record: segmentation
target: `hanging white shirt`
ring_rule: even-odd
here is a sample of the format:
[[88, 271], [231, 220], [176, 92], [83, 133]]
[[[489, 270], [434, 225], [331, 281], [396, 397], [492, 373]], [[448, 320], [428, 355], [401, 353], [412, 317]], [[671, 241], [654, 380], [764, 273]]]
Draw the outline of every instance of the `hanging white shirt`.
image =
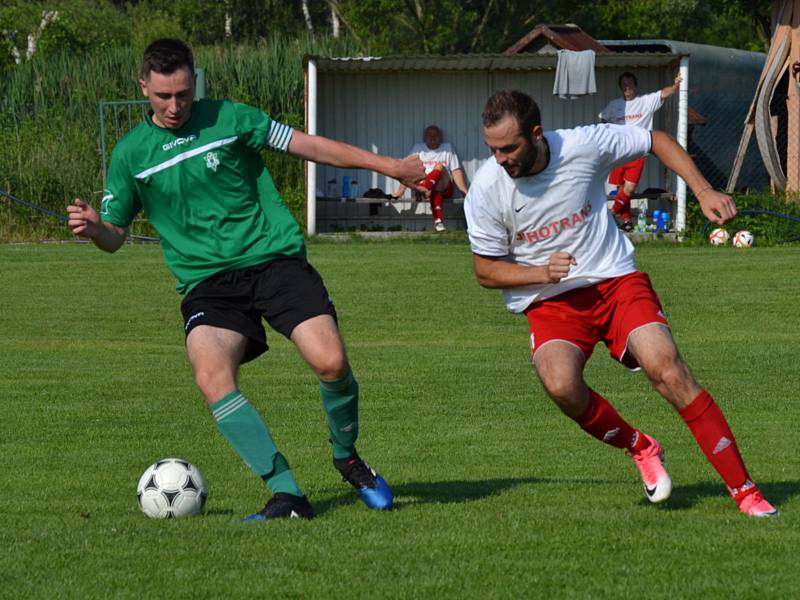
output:
[[455, 150], [450, 143], [443, 142], [434, 150], [429, 149], [426, 144], [422, 143], [415, 144], [408, 154], [418, 154], [427, 174], [439, 163], [443, 163], [450, 172], [460, 168], [460, 163]]
[[609, 278], [625, 275], [636, 270], [633, 245], [618, 228], [606, 204], [605, 181], [611, 169], [646, 154], [651, 149], [651, 134], [642, 128], [603, 124], [544, 133], [551, 155], [544, 170], [532, 176], [513, 178], [491, 157], [477, 171], [465, 200], [464, 207], [472, 253], [489, 257], [502, 257], [512, 263], [530, 266], [546, 265], [554, 252], [565, 251], [574, 256], [577, 262], [566, 277], [557, 283], [531, 285], [504, 289], [504, 299], [509, 312], [522, 313], [532, 302], [556, 296], [572, 289], [589, 286]]
[[616, 98], [607, 105], [599, 115], [601, 119], [609, 123], [621, 125], [633, 125], [652, 131], [654, 114], [664, 103], [660, 90], [655, 92], [636, 97], [628, 102], [623, 98]]

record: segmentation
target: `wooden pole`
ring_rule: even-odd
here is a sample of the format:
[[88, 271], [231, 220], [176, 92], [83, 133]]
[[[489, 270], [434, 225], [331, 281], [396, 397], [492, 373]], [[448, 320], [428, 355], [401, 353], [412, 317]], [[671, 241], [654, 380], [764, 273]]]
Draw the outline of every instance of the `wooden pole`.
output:
[[[784, 26], [790, 22], [792, 11], [792, 4], [800, 3], [800, 0], [773, 0], [772, 19], [772, 32], [770, 44], [764, 66], [757, 84], [753, 99], [747, 113], [744, 123], [744, 128], [726, 187], [727, 194], [734, 191], [755, 125], [757, 104], [767, 74], [770, 70], [773, 62], [780, 60], [777, 56], [779, 47], [783, 37], [787, 34]], [[770, 186], [774, 189], [774, 182], [771, 177]], [[763, 157], [765, 163], [768, 157]]]
[[751, 118], [746, 124], [740, 141], [729, 178], [726, 187], [726, 193], [730, 194], [734, 192], [735, 188], [748, 147], [754, 129], [754, 125]]

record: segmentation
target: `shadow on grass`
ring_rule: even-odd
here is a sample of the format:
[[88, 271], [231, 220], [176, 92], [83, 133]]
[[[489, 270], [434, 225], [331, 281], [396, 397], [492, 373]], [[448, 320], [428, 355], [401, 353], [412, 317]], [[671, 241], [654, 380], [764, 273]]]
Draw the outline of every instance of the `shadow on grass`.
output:
[[[722, 483], [714, 483], [710, 482], [690, 485], [679, 485], [675, 486], [669, 499], [661, 508], [665, 510], [684, 510], [692, 508], [704, 498], [723, 496], [728, 495]], [[800, 494], [800, 481], [786, 481], [784, 482], [761, 482], [757, 485], [766, 499], [780, 510], [781, 506], [792, 497]], [[651, 504], [645, 499], [640, 502], [645, 505]]]
[[[395, 499], [393, 510], [401, 510], [415, 505], [460, 503], [480, 500], [501, 494], [510, 489], [524, 485], [571, 486], [584, 484], [588, 488], [595, 484], [607, 485], [609, 481], [584, 478], [547, 478], [526, 477], [483, 480], [461, 480], [430, 482], [411, 482], [392, 486]], [[720, 483], [709, 482], [690, 485], [679, 485], [674, 488], [671, 496], [666, 503], [659, 505], [659, 510], [689, 510], [703, 499], [727, 495], [724, 486]], [[800, 481], [759, 483], [759, 488], [767, 499], [779, 509], [791, 498], [800, 494]], [[361, 502], [354, 493], [349, 490], [324, 498], [310, 498], [317, 516], [336, 508]], [[228, 508], [217, 508], [206, 511], [206, 516], [229, 517], [235, 512]], [[648, 506], [652, 505], [643, 497], [639, 503]]]
[[[507, 490], [521, 485], [542, 484], [550, 485], [608, 483], [589, 479], [560, 479], [526, 477], [522, 478], [512, 478], [481, 480], [461, 480], [430, 482], [411, 482], [391, 486], [395, 500], [393, 510], [401, 510], [412, 505], [458, 503], [480, 500], [501, 494]], [[338, 494], [325, 500], [313, 501], [315, 512], [321, 514], [336, 507], [360, 502], [354, 492], [345, 494]]]

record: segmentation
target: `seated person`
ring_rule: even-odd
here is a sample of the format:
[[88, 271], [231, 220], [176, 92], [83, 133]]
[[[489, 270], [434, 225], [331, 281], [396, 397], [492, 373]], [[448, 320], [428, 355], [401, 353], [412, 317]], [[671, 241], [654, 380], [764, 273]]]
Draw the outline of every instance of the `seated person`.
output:
[[[419, 184], [428, 191], [424, 192], [415, 192], [415, 200], [419, 201], [423, 199], [430, 201], [434, 222], [434, 231], [441, 232], [446, 230], [443, 220], [443, 199], [452, 197], [454, 192], [454, 184], [465, 197], [469, 188], [464, 173], [454, 148], [450, 143], [442, 142], [442, 131], [437, 125], [430, 125], [425, 128], [423, 137], [424, 143], [416, 143], [410, 151], [409, 155], [418, 154], [425, 168], [426, 176]], [[406, 190], [406, 186], [401, 185], [391, 196], [395, 199], [402, 197]]]

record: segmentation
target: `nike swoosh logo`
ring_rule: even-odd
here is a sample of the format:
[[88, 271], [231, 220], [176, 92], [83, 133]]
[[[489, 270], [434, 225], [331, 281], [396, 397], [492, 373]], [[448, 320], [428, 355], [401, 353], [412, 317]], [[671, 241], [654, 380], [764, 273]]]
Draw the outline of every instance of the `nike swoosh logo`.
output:
[[518, 213], [526, 206], [524, 205], [522, 206], [514, 209], [516, 213]]
[[652, 497], [655, 493], [657, 490], [657, 486], [655, 486], [652, 488], [645, 486], [646, 494], [647, 492], [648, 497]]

